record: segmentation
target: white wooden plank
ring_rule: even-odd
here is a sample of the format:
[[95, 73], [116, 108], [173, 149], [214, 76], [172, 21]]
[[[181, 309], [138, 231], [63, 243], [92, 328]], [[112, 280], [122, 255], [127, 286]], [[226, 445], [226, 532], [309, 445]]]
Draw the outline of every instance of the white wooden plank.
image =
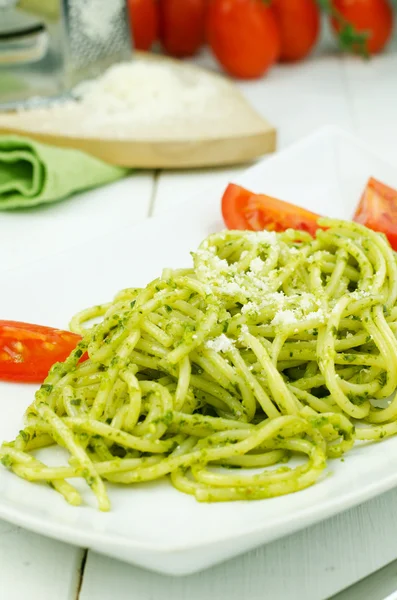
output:
[[247, 168], [247, 165], [232, 168], [223, 168], [189, 171], [164, 171], [160, 173], [157, 182], [157, 186], [155, 202], [153, 207], [152, 214], [159, 214], [167, 211], [185, 202], [186, 211], [188, 215], [189, 200], [194, 198], [201, 194], [205, 194], [209, 188], [219, 187], [220, 194], [229, 181]]
[[149, 173], [131, 175], [115, 183], [77, 195], [51, 205], [24, 210], [5, 212], [0, 213], [0, 245], [1, 253], [0, 270], [10, 269], [41, 258], [50, 254], [55, 254], [80, 243], [137, 222], [147, 216], [150, 204], [153, 187], [153, 174]]
[[243, 82], [239, 82], [238, 86], [257, 111], [268, 119], [278, 129], [278, 148], [282, 148], [311, 133], [321, 126], [333, 124], [351, 132], [353, 124], [345, 93], [340, 59], [333, 56], [322, 55], [316, 59], [312, 58], [300, 64], [298, 68], [294, 65], [283, 65], [272, 71], [267, 78], [262, 81], [258, 80]]
[[0, 526], [0, 599], [5, 600], [22, 600], [26, 598], [33, 600], [75, 600], [79, 583], [79, 571], [83, 554], [83, 550], [36, 535], [1, 521]]
[[346, 57], [343, 64], [343, 69], [346, 91], [349, 98], [351, 115], [354, 121], [354, 130], [390, 162], [397, 162], [397, 120], [396, 116], [397, 96], [397, 39], [395, 39], [387, 54], [372, 58], [370, 61], [364, 61], [350, 57]]
[[346, 589], [329, 600], [364, 600], [368, 598], [370, 600], [397, 600], [397, 560], [393, 562], [370, 576], [363, 579], [353, 586]]
[[[187, 600], [200, 600], [207, 598], [235, 600], [245, 598], [252, 600], [261, 600], [265, 597], [274, 600], [324, 600], [393, 560], [397, 555], [397, 514], [393, 509], [397, 500], [397, 491], [392, 491], [379, 498], [315, 526], [273, 543], [209, 570], [188, 577], [174, 578], [155, 574], [91, 553], [88, 559], [79, 600], [109, 600], [112, 589], [117, 600]], [[363, 600], [370, 600], [370, 596], [362, 596]]]
[[[278, 148], [282, 148], [309, 134], [319, 127], [332, 124], [353, 132], [353, 122], [346, 96], [344, 76], [341, 57], [335, 51], [335, 43], [327, 28], [323, 31], [323, 39], [316, 52], [306, 60], [298, 64], [284, 64], [274, 67], [267, 75], [260, 79], [235, 81], [236, 84], [257, 111], [278, 128]], [[198, 64], [219, 72], [219, 67], [208, 51], [204, 51], [194, 60]]]

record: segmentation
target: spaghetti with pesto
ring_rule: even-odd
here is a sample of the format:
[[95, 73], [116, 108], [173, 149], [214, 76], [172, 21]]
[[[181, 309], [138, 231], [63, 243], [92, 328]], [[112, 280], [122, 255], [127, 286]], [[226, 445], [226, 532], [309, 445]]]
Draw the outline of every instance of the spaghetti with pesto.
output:
[[[89, 309], [72, 318], [71, 329], [84, 337], [65, 362], [54, 365], [25, 415], [25, 427], [13, 442], [2, 444], [1, 462], [18, 476], [33, 482], [49, 483], [72, 504], [80, 504], [81, 496], [69, 480], [83, 477], [96, 496], [100, 510], [111, 508], [105, 482], [129, 485], [169, 476], [173, 486], [203, 502], [269, 498], [301, 490], [315, 483], [323, 474], [328, 458], [338, 458], [351, 449], [356, 440], [375, 441], [397, 433], [397, 347], [397, 258], [384, 237], [355, 223], [322, 219], [316, 237], [289, 229], [285, 233], [226, 231], [209, 236], [194, 255], [192, 269], [167, 270], [144, 289], [127, 289], [118, 294], [112, 303]], [[56, 444], [69, 452], [69, 464], [55, 467], [45, 465], [33, 451]], [[296, 465], [287, 464], [292, 455], [305, 459]], [[81, 361], [87, 351], [89, 359]]]

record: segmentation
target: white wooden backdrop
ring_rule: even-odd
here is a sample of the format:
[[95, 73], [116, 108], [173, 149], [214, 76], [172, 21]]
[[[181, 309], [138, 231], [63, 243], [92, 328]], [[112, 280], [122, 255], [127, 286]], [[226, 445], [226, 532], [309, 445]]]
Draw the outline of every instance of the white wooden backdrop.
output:
[[[209, 598], [216, 600], [261, 600], [265, 597], [271, 600], [324, 600], [397, 559], [397, 490], [318, 525], [200, 574], [182, 578], [161, 576], [27, 532], [0, 521], [0, 600], [169, 600], [201, 600]], [[372, 145], [375, 150], [397, 166], [397, 43], [384, 55], [367, 62], [339, 55], [325, 43], [321, 50], [307, 62], [294, 66], [278, 66], [264, 80], [237, 84], [256, 109], [278, 127], [280, 149], [326, 124], [334, 124], [354, 133]], [[185, 198], [187, 211], [190, 197], [220, 181], [227, 181], [244, 167], [225, 169], [137, 174], [113, 186], [79, 196], [54, 206], [22, 213], [0, 213], [0, 270], [10, 269], [79, 243], [84, 237], [100, 234], [170, 209]], [[377, 591], [374, 580], [372, 587], [366, 582], [355, 592], [350, 590], [341, 594], [340, 600], [380, 600], [386, 596]], [[377, 579], [397, 587], [397, 567], [393, 566], [381, 572]], [[212, 60], [205, 53], [196, 62], [213, 68]]]

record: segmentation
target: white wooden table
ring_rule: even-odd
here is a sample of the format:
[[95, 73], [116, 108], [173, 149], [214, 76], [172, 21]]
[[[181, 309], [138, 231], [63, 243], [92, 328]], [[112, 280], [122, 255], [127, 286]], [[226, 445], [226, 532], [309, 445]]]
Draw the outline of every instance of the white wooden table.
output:
[[[397, 490], [318, 525], [200, 574], [179, 579], [161, 576], [27, 532], [0, 521], [0, 600], [166, 600], [239, 599], [261, 600], [265, 597], [271, 600], [322, 600], [333, 595], [397, 559]], [[301, 65], [276, 67], [265, 80], [238, 84], [256, 108], [279, 128], [279, 148], [286, 146], [325, 124], [337, 125], [358, 135], [397, 166], [397, 44], [385, 55], [368, 62], [339, 56], [325, 48], [316, 56]], [[188, 172], [160, 172], [134, 175], [110, 188], [88, 193], [48, 208], [13, 214], [0, 213], [0, 269], [7, 270], [78, 244], [85, 237], [120, 228], [170, 209], [185, 198], [187, 212], [189, 198], [215, 183], [230, 179], [244, 167]], [[381, 600], [397, 588], [397, 566], [386, 568], [368, 584], [341, 594], [340, 600]], [[197, 62], [213, 66], [210, 58], [204, 54]], [[375, 584], [383, 580], [383, 587]]]

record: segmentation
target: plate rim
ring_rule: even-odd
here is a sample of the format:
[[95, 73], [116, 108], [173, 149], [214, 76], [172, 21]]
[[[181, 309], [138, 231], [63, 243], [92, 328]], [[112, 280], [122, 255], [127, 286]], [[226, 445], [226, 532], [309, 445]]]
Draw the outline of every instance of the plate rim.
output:
[[[251, 525], [239, 533], [222, 535], [213, 540], [205, 540], [198, 542], [183, 543], [172, 545], [150, 543], [126, 538], [117, 533], [101, 533], [85, 529], [80, 531], [77, 525], [67, 525], [51, 519], [46, 520], [17, 508], [7, 507], [0, 497], [0, 518], [14, 524], [51, 538], [81, 546], [107, 545], [113, 547], [148, 551], [160, 555], [165, 554], [170, 555], [204, 548], [234, 540], [240, 540], [255, 534], [259, 535], [265, 531], [268, 525]], [[275, 529], [281, 525], [278, 521], [271, 529], [271, 533], [265, 542], [259, 542], [259, 545], [266, 544], [326, 520], [357, 506], [397, 487], [397, 470], [396, 473], [384, 478], [380, 483], [376, 481], [366, 485], [363, 492], [363, 488], [343, 496], [343, 507], [339, 506], [341, 497], [328, 500], [319, 504], [319, 508], [308, 506], [300, 510], [291, 517], [282, 517], [283, 523], [291, 523], [295, 525], [279, 535]], [[95, 507], [82, 506], [82, 510], [99, 510]], [[56, 532], [58, 528], [63, 532], [61, 537]], [[309, 512], [311, 517], [305, 518]]]

